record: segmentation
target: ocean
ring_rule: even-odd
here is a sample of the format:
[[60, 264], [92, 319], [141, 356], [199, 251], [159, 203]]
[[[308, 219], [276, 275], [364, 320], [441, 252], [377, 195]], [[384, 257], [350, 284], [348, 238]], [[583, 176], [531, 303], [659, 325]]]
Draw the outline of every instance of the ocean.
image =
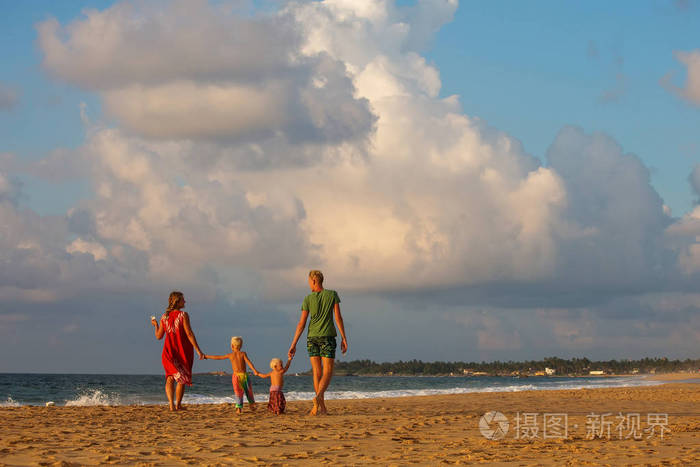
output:
[[[40, 374], [0, 374], [0, 407], [17, 407], [27, 405], [44, 405], [49, 401], [59, 406], [139, 405], [166, 404], [163, 375]], [[402, 377], [335, 376], [332, 381], [330, 389], [326, 394], [326, 399], [387, 398], [426, 395], [459, 394], [477, 392], [509, 392], [535, 390], [573, 389], [655, 385], [661, 383], [639, 377], [535, 377], [523, 378], [501, 377]], [[221, 404], [234, 402], [230, 376], [202, 375], [194, 374], [192, 387], [187, 388], [183, 401], [187, 404]], [[287, 400], [310, 400], [313, 395], [313, 386], [311, 376], [303, 375], [286, 375], [284, 389]], [[269, 381], [251, 375], [256, 401], [266, 402], [269, 389]]]

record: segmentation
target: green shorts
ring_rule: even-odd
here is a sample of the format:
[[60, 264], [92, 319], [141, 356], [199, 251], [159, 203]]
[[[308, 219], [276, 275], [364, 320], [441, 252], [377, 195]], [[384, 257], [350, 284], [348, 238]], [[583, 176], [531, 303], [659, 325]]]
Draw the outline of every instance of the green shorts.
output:
[[307, 339], [307, 349], [309, 357], [318, 357], [335, 358], [335, 353], [337, 345], [335, 337], [311, 337]]

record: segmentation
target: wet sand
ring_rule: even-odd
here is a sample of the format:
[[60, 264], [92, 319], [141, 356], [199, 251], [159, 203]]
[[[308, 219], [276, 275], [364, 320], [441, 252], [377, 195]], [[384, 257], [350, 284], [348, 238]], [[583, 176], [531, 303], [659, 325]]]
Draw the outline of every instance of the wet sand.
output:
[[673, 381], [681, 381], [688, 380], [686, 381], [695, 380], [700, 380], [700, 372], [694, 372], [692, 373], [687, 372], [683, 373], [670, 373], [654, 375], [647, 375], [646, 378], [652, 380], [668, 382]]
[[[498, 393], [478, 393], [459, 395], [410, 397], [387, 399], [328, 401], [330, 416], [306, 416], [311, 402], [292, 402], [288, 404], [288, 415], [278, 416], [268, 414], [262, 404], [254, 415], [246, 407], [241, 417], [228, 405], [189, 406], [186, 412], [171, 413], [163, 406], [79, 407], [34, 407], [0, 408], [0, 465], [60, 465], [111, 464], [178, 465], [188, 464], [223, 465], [234, 463], [276, 465], [334, 464], [423, 465], [484, 463], [518, 465], [600, 465], [661, 464], [700, 465], [700, 384], [671, 383], [651, 387]], [[480, 417], [490, 411], [500, 411], [510, 424], [504, 438], [495, 440], [485, 438], [479, 428]], [[544, 439], [544, 413], [566, 414], [566, 436], [562, 436], [564, 423], [550, 425], [548, 434], [560, 437]], [[636, 413], [640, 421], [639, 430], [626, 428], [619, 434], [620, 414], [631, 423], [624, 426], [634, 428]], [[604, 428], [600, 434], [593, 427], [597, 420], [611, 421], [609, 439]], [[640, 439], [623, 439], [628, 433], [640, 434]], [[648, 414], [657, 425], [649, 433]], [[533, 439], [516, 438], [516, 432], [530, 435]], [[522, 423], [518, 431], [515, 424], [518, 412]], [[487, 430], [500, 426], [493, 422], [484, 426]]]

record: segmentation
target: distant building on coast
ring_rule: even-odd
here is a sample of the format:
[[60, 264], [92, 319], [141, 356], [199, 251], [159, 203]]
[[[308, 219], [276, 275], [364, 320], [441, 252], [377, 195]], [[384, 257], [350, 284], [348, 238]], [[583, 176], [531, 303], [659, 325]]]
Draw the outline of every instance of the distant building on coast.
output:
[[591, 375], [603, 375], [605, 374], [603, 370], [590, 370], [589, 373]]
[[556, 370], [551, 368], [546, 367], [545, 370], [545, 374], [548, 376], [552, 376], [556, 374]]

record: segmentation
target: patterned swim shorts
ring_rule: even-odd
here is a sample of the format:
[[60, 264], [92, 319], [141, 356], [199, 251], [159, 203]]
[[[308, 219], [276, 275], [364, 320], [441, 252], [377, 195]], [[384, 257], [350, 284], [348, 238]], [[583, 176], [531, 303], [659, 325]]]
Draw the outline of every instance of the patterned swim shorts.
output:
[[335, 353], [337, 345], [336, 338], [334, 337], [311, 337], [307, 339], [307, 349], [309, 357], [318, 357], [335, 358]]

